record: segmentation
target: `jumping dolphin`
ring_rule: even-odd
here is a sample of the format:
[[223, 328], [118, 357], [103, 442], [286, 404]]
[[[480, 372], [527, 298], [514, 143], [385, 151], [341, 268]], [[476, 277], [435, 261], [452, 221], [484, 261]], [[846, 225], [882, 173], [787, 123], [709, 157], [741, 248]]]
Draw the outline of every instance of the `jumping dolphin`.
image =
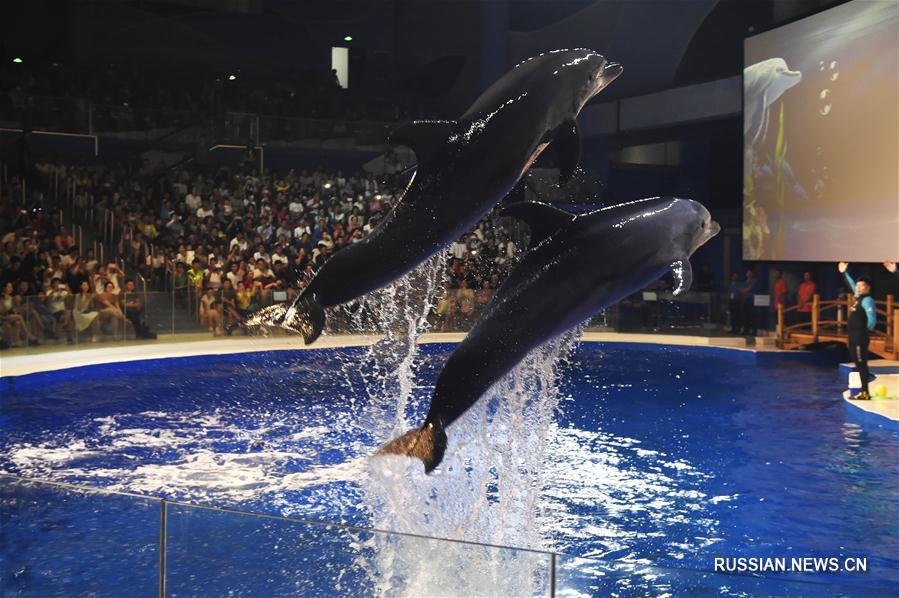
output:
[[676, 295], [690, 288], [692, 274], [688, 257], [721, 229], [703, 206], [695, 201], [668, 197], [644, 199], [602, 209], [576, 217], [545, 204], [525, 202], [508, 206], [503, 212], [523, 220], [531, 227], [531, 247], [497, 292], [482, 316], [449, 358], [438, 378], [425, 424], [384, 445], [377, 454], [397, 454], [421, 458], [428, 473], [441, 462], [447, 443], [446, 428], [472, 406], [492, 385], [514, 368], [531, 350], [575, 326], [597, 312], [657, 280], [671, 269], [677, 283]]
[[748, 135], [753, 131], [751, 144], [755, 144], [759, 139], [764, 140], [767, 135], [769, 116], [769, 107], [787, 90], [799, 83], [802, 77], [801, 72], [789, 70], [784, 58], [772, 58], [751, 65], [744, 68], [743, 80], [745, 101], [744, 112], [744, 139], [748, 139]]
[[412, 147], [419, 165], [399, 202], [370, 236], [341, 250], [325, 263], [290, 307], [279, 304], [252, 317], [249, 324], [274, 323], [303, 334], [306, 345], [318, 338], [324, 323], [324, 308], [348, 302], [380, 288], [405, 275], [484, 217], [512, 188], [551, 141], [559, 154], [561, 183], [569, 178], [579, 163], [580, 139], [575, 118], [586, 103], [622, 73], [622, 67], [587, 49], [552, 51], [522, 62], [487, 89], [457, 121], [416, 121], [402, 126], [391, 134], [389, 142]]

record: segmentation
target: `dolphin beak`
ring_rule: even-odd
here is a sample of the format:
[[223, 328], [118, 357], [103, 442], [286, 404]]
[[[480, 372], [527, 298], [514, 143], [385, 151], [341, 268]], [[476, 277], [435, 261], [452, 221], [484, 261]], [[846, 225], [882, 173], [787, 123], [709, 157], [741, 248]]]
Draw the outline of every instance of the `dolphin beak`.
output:
[[608, 84], [619, 76], [623, 71], [623, 67], [619, 64], [614, 62], [610, 62], [606, 64], [603, 70], [602, 77], [604, 81]]
[[712, 220], [708, 227], [708, 234], [707, 239], [711, 239], [719, 233], [721, 229], [720, 225], [716, 221]]
[[596, 87], [590, 97], [594, 97], [614, 80], [623, 72], [623, 68], [619, 63], [609, 62], [604, 67], [599, 77], [597, 77], [597, 82]]

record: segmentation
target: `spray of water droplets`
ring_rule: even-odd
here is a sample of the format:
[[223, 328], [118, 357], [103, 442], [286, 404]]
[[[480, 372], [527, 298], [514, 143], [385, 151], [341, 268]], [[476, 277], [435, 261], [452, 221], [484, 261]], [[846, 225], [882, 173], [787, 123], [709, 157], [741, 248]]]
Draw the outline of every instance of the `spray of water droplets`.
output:
[[[353, 566], [365, 571], [375, 595], [438, 595], [450, 587], [460, 595], [486, 594], [527, 595], [544, 592], [548, 586], [548, 555], [464, 543], [471, 542], [539, 549], [546, 544], [538, 523], [544, 459], [559, 399], [556, 387], [559, 368], [572, 352], [579, 331], [574, 331], [535, 350], [514, 372], [496, 384], [485, 396], [448, 430], [449, 443], [445, 459], [437, 471], [426, 477], [420, 461], [399, 457], [368, 458], [365, 475], [358, 476], [362, 507], [368, 512], [372, 528], [459, 541], [453, 542], [408, 536], [361, 533], [357, 538], [358, 556]], [[361, 379], [363, 388], [354, 388], [351, 394], [360, 397], [356, 409], [362, 426], [382, 442], [422, 422], [433, 389], [416, 384], [417, 372], [423, 361], [417, 340], [428, 328], [427, 318], [433, 297], [442, 282], [446, 255], [438, 255], [397, 283], [339, 314], [354, 332], [381, 332], [385, 338], [367, 349], [363, 359], [346, 360], [347, 381]], [[350, 376], [351, 368], [362, 376]]]

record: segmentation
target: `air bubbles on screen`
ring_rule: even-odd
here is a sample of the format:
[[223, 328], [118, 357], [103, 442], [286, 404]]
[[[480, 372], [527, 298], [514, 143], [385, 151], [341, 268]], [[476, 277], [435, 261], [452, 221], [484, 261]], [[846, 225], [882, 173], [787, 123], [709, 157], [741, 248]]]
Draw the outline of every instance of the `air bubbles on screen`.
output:
[[819, 108], [819, 114], [825, 116], [829, 114], [831, 110], [832, 106], [831, 98], [831, 93], [829, 89], [823, 89], [819, 94], [819, 98], [822, 102]]

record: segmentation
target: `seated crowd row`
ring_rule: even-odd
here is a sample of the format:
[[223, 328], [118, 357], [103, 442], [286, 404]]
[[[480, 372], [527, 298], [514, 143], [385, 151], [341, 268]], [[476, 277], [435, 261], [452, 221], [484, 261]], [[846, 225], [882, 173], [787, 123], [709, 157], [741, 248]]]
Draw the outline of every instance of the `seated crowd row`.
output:
[[[232, 330], [256, 309], [293, 297], [320, 266], [336, 251], [369, 235], [399, 197], [401, 181], [395, 176], [354, 175], [346, 178], [341, 172], [291, 171], [284, 176], [218, 172], [211, 176], [186, 168], [154, 179], [119, 167], [94, 166], [40, 168], [74, 182], [75, 219], [81, 216], [87, 229], [96, 225], [87, 214], [111, 212], [119, 224], [115, 245], [125, 266], [101, 263], [91, 248], [81, 254], [70, 228], [58, 225], [64, 219], [59, 212], [36, 204], [23, 205], [14, 189], [4, 198], [0, 216], [4, 224], [0, 262], [0, 283], [9, 287], [0, 306], [6, 343], [13, 345], [66, 334], [119, 334], [129, 323], [139, 337], [142, 333], [139, 314], [145, 310], [121, 295], [126, 286], [123, 269], [145, 282], [147, 290], [173, 292], [182, 306], [214, 334]], [[519, 250], [498, 218], [492, 215], [454, 243], [448, 253], [445, 274], [448, 283], [436, 316], [443, 324], [472, 320], [475, 306], [485, 303], [484, 297], [503, 280]], [[476, 288], [481, 299], [475, 303], [470, 296]], [[80, 316], [96, 312], [90, 323]]]

